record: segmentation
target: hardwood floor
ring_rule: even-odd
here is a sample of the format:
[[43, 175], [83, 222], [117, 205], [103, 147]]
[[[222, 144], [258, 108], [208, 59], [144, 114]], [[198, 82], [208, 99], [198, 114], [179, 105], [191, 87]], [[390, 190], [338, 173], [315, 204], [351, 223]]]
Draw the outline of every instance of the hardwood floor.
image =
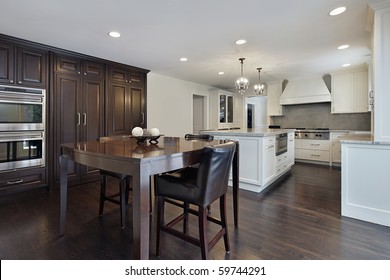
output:
[[[233, 228], [231, 192], [228, 197], [228, 213], [231, 253], [225, 256], [223, 241], [219, 242], [210, 252], [210, 259], [248, 259], [291, 260], [314, 259], [338, 260], [343, 259], [390, 259], [390, 228], [340, 216], [340, 169], [299, 163], [294, 165], [291, 173], [262, 194], [256, 194], [245, 191], [240, 191], [240, 215], [239, 228]], [[70, 188], [68, 195], [68, 209], [66, 233], [61, 239], [58, 235], [59, 227], [59, 191], [55, 190], [49, 193], [42, 191], [5, 197], [0, 197], [0, 259], [131, 259], [133, 255], [132, 248], [132, 207], [127, 208], [127, 223], [125, 229], [120, 229], [119, 206], [106, 203], [104, 216], [98, 217], [99, 182]], [[162, 237], [162, 252], [161, 259], [200, 259], [200, 249], [163, 232]], [[155, 259], [155, 212], [151, 219], [150, 259]], [[190, 232], [196, 233], [196, 219], [190, 219]], [[168, 205], [167, 210], [170, 215], [176, 213], [174, 207]], [[117, 189], [117, 183], [113, 180], [112, 187]], [[217, 210], [217, 204], [211, 208]]]

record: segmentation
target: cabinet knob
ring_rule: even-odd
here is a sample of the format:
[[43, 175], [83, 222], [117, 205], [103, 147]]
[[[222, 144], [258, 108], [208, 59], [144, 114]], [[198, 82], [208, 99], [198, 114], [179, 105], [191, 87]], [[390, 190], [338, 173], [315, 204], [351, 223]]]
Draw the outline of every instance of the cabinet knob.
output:
[[83, 73], [85, 77], [87, 74], [86, 72]]
[[18, 84], [22, 84], [22, 81], [18, 81]]
[[82, 73], [79, 71], [76, 73], [79, 75]]
[[14, 83], [14, 81], [12, 80], [10, 80], [10, 83]]

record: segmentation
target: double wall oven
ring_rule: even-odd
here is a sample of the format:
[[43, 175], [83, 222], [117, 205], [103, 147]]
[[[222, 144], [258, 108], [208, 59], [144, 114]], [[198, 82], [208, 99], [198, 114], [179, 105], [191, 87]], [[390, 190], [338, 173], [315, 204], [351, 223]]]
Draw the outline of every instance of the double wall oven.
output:
[[45, 117], [46, 113], [45, 102], [45, 90], [4, 85], [0, 85], [0, 172], [8, 170], [13, 170], [21, 168], [41, 166], [45, 166]]

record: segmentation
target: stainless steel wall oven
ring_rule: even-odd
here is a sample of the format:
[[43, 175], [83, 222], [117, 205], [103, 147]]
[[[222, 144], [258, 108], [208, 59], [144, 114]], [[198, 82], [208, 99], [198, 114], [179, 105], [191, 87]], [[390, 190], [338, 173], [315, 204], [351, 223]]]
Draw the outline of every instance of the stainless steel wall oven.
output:
[[37, 166], [45, 166], [45, 117], [46, 113], [45, 104], [45, 89], [38, 89], [18, 87], [4, 85], [0, 85], [0, 171]]
[[287, 152], [288, 138], [288, 137], [287, 133], [282, 133], [277, 135], [276, 136], [276, 145], [275, 152], [276, 156], [280, 155], [286, 152]]

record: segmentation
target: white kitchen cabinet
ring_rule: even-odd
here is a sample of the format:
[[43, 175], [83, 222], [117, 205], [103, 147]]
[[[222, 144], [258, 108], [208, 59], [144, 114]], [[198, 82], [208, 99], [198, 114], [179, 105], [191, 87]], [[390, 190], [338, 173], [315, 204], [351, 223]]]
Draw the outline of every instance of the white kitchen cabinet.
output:
[[287, 158], [287, 166], [290, 167], [294, 164], [295, 152], [295, 133], [293, 132], [289, 132], [288, 135], [288, 141]]
[[373, 113], [374, 111], [373, 130], [374, 140], [380, 142], [390, 142], [390, 77], [390, 15], [390, 2], [388, 1], [375, 7], [374, 19], [373, 42], [373, 77], [374, 99], [374, 104]]
[[225, 91], [219, 90], [211, 90], [209, 96], [209, 103], [210, 109], [209, 107], [210, 117], [209, 115], [210, 121], [210, 128], [212, 129], [229, 128], [235, 126], [236, 120], [237, 119], [235, 115], [236, 107], [236, 98], [233, 93]]
[[360, 70], [356, 71], [347, 73], [335, 73], [331, 75], [332, 79], [332, 107], [331, 113], [359, 113], [368, 111], [368, 70]]
[[302, 139], [295, 139], [295, 159], [300, 160], [306, 160], [314, 162], [323, 163], [329, 163], [330, 157], [329, 140], [322, 140]]
[[390, 174], [389, 170], [390, 162], [390, 145], [373, 144], [368, 140], [366, 145], [361, 142], [352, 143], [351, 141], [342, 142], [342, 165], [341, 170], [342, 174], [341, 195], [341, 215], [387, 226], [390, 226]]
[[260, 139], [262, 139], [262, 143], [263, 155], [261, 164], [262, 172], [261, 185], [267, 185], [274, 176], [275, 174], [275, 136], [270, 136], [268, 137], [264, 137]]
[[273, 84], [268, 84], [267, 87], [267, 115], [270, 116], [279, 116], [283, 115], [282, 106], [281, 104], [280, 106], [280, 97], [282, 93], [282, 84], [280, 83], [277, 83]]
[[339, 139], [344, 136], [349, 134], [349, 131], [345, 131], [347, 132], [330, 132], [331, 150], [331, 165], [338, 164], [342, 163], [341, 162], [341, 144]]

